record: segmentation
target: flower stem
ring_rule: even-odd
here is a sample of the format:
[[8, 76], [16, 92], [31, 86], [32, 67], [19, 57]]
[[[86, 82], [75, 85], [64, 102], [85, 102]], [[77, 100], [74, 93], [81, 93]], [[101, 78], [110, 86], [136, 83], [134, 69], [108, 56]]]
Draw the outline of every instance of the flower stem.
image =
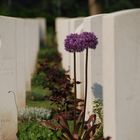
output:
[[76, 106], [77, 92], [76, 79], [76, 53], [74, 51], [74, 129], [76, 125], [76, 107], [78, 106]]
[[84, 125], [85, 118], [86, 110], [87, 96], [87, 91], [88, 77], [88, 47], [86, 50], [86, 56], [85, 69], [85, 93], [84, 106], [84, 111], [83, 124]]

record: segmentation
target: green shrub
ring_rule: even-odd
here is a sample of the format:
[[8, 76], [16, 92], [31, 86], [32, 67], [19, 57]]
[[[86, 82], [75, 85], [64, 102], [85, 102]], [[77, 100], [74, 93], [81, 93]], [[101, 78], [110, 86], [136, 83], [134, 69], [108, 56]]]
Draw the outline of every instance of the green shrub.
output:
[[45, 59], [47, 56], [47, 48], [45, 46], [44, 48], [40, 48], [40, 50], [38, 56], [39, 59]]
[[46, 127], [43, 126], [36, 122], [23, 122], [25, 123], [20, 123], [19, 126], [17, 135], [18, 139], [19, 140], [60, 140], [60, 138], [62, 134], [60, 131], [58, 131], [56, 132], [51, 130]]
[[46, 75], [45, 73], [41, 72], [39, 73], [34, 74], [33, 78], [32, 79], [32, 86], [43, 86], [45, 81]]

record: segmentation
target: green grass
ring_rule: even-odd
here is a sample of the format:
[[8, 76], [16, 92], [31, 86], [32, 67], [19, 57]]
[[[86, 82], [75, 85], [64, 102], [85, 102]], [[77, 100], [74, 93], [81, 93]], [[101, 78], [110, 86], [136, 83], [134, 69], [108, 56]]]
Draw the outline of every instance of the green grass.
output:
[[26, 104], [27, 102], [27, 106], [32, 107], [42, 107], [48, 109], [56, 109], [57, 107], [54, 103], [52, 106], [52, 102], [47, 100], [43, 101], [36, 101], [28, 100], [28, 98]]
[[44, 88], [40, 86], [32, 86], [32, 88], [31, 92], [27, 92], [26, 95], [27, 100], [41, 101], [46, 99], [45, 98], [45, 97], [50, 96], [51, 93], [50, 92], [48, 89], [49, 88]]
[[26, 93], [28, 94], [27, 97], [26, 102], [27, 106], [32, 107], [42, 107], [48, 109], [55, 109], [58, 107], [54, 104], [52, 104], [52, 102], [44, 98], [44, 96], [49, 96], [51, 94], [49, 90], [47, 88], [45, 89], [40, 86], [36, 87], [32, 87], [32, 89], [31, 93]]
[[32, 94], [35, 93], [37, 93], [43, 96], [47, 96], [45, 95], [49, 96], [50, 94], [50, 92], [48, 88], [44, 88], [40, 86], [33, 87], [32, 85]]

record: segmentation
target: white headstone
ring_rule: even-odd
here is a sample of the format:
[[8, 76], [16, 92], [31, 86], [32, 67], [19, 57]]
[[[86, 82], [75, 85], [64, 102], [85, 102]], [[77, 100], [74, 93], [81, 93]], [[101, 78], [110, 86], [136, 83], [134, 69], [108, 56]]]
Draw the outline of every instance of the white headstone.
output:
[[136, 10], [131, 10], [114, 13], [105, 16], [103, 20], [103, 82], [104, 104], [104, 136], [111, 136], [113, 140], [127, 140], [140, 139], [140, 108], [139, 110], [140, 104], [140, 47], [140, 9], [134, 9]]
[[32, 70], [31, 74], [33, 75], [36, 69], [37, 58], [39, 49], [39, 40], [40, 42], [39, 35], [39, 30], [40, 32], [39, 27], [39, 21], [35, 19], [32, 19], [30, 26], [32, 27], [30, 27], [31, 31], [30, 29], [32, 36], [31, 38], [32, 42], [31, 50], [32, 56]]
[[0, 139], [3, 140], [16, 140], [17, 124], [17, 114], [15, 98], [15, 94], [13, 94], [12, 92], [8, 93], [9, 91], [13, 91], [15, 93], [16, 93], [16, 41], [15, 43], [16, 37], [15, 39], [16, 33], [15, 24], [15, 20], [14, 18], [4, 17], [0, 17]]
[[27, 23], [29, 27], [28, 34], [29, 34], [28, 38], [29, 36], [29, 44], [30, 44], [29, 48], [30, 54], [31, 68], [31, 75], [35, 72], [35, 68], [37, 57], [38, 52], [39, 48], [39, 21], [35, 19], [26, 19], [27, 21]]
[[25, 22], [25, 68], [26, 68], [25, 72], [26, 86], [26, 90], [29, 91], [31, 90], [31, 78], [34, 72], [35, 72], [35, 68], [37, 57], [37, 56], [39, 49], [39, 24], [37, 20], [35, 19], [26, 19]]
[[31, 34], [29, 34], [30, 32], [30, 27], [28, 22], [26, 18], [24, 25], [25, 27], [25, 75], [26, 87], [26, 91], [30, 91], [31, 89], [31, 53], [30, 49], [32, 45], [31, 40], [30, 42], [30, 38]]
[[102, 20], [104, 15], [95, 15], [97, 16], [92, 16], [85, 18], [84, 19], [83, 26], [83, 30], [87, 32], [95, 32], [93, 33], [97, 36], [99, 44], [97, 46], [95, 50], [93, 49], [89, 49], [88, 52], [88, 83], [87, 96], [88, 94], [87, 101], [86, 118], [88, 118], [92, 113], [93, 115], [93, 101], [96, 99], [102, 99], [102, 87], [103, 89], [102, 80]]
[[58, 47], [58, 51], [61, 53], [62, 59], [62, 65], [63, 67], [67, 72], [70, 68], [70, 56], [69, 52], [67, 52], [64, 48], [64, 41], [66, 37], [66, 36], [70, 34], [69, 27], [70, 29], [69, 25], [70, 27], [69, 22], [70, 18], [57, 18], [55, 23], [56, 29], [56, 34]]
[[17, 91], [16, 95], [17, 99], [17, 104], [19, 109], [25, 107], [26, 103], [26, 94], [25, 79], [25, 40], [24, 25], [24, 20], [22, 19], [16, 19], [16, 52], [17, 60], [16, 58], [17, 62], [17, 81], [16, 79], [17, 87]]

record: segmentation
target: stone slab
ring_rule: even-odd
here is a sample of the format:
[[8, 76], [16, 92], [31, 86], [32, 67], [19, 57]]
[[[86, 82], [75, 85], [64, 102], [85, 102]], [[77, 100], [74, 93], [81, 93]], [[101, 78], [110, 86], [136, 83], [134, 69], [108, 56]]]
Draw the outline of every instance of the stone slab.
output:
[[26, 85], [26, 89], [27, 91], [31, 91], [31, 79], [33, 75], [33, 74], [35, 71], [35, 67], [37, 59], [37, 57], [39, 49], [39, 24], [37, 20], [35, 19], [26, 19], [25, 22], [25, 50], [25, 75]]
[[103, 16], [102, 14], [100, 15], [91, 16], [84, 18], [83, 25], [83, 30], [87, 32], [94, 32], [94, 33], [97, 37], [99, 42], [96, 49], [89, 49], [88, 60], [88, 85], [87, 94], [88, 92], [87, 103], [88, 103], [86, 111], [86, 118], [88, 118], [92, 113], [93, 115], [93, 101], [96, 99], [102, 99], [102, 91], [103, 87], [102, 82], [102, 22], [104, 14]]
[[57, 18], [55, 22], [56, 30], [56, 34], [57, 40], [58, 50], [60, 53], [62, 57], [62, 65], [63, 67], [67, 72], [70, 68], [70, 56], [69, 52], [67, 52], [64, 48], [64, 41], [66, 37], [66, 36], [70, 34], [70, 18]]
[[17, 94], [16, 92], [17, 101], [18, 109], [20, 109], [24, 107], [25, 107], [26, 103], [26, 91], [25, 82], [26, 84], [25, 79], [25, 50], [24, 52], [25, 48], [25, 36], [24, 23], [24, 19], [18, 19], [20, 18], [16, 19], [16, 54], [17, 60], [16, 58], [17, 62], [17, 80], [16, 84], [17, 88]]
[[10, 91], [14, 91], [12, 92], [16, 93], [16, 51], [15, 34], [16, 36], [15, 20], [14, 18], [6, 17], [2, 17], [1, 15], [0, 20], [0, 139], [3, 140], [16, 140], [17, 124], [17, 110], [16, 105], [15, 94], [11, 93], [8, 92]]
[[104, 136], [111, 136], [113, 140], [125, 140], [140, 139], [140, 134], [139, 132], [140, 128], [140, 112], [139, 108], [140, 104], [140, 85], [139, 87], [140, 79], [140, 46], [139, 48], [140, 40], [140, 9], [130, 10], [122, 11], [110, 14], [105, 16], [103, 20], [103, 77], [104, 109]]

